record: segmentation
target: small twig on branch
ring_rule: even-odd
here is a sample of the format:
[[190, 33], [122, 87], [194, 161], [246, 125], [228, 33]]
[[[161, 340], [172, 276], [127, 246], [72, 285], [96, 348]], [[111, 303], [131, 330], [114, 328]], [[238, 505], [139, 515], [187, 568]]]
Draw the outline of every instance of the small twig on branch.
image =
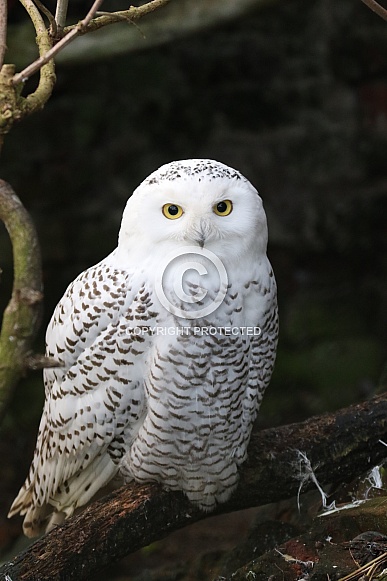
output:
[[57, 0], [55, 19], [59, 34], [62, 31], [65, 25], [68, 7], [68, 0]]
[[361, 0], [362, 2], [379, 16], [383, 19], [387, 21], [387, 10], [374, 0]]
[[4, 57], [6, 49], [6, 44], [7, 22], [7, 0], [0, 0], [0, 71], [4, 61]]
[[52, 357], [48, 357], [40, 354], [32, 354], [25, 358], [25, 369], [36, 371], [37, 370], [49, 368], [56, 368], [64, 366], [59, 362]]
[[25, 371], [26, 365], [26, 358], [31, 350], [31, 345], [40, 324], [42, 301], [42, 281], [40, 252], [37, 235], [34, 226], [28, 213], [9, 184], [0, 179], [0, 219], [4, 222], [12, 243], [14, 267], [14, 277], [12, 295], [10, 302], [4, 312], [0, 338], [0, 422], [13, 389]]
[[[84, 28], [81, 34], [84, 34], [98, 30], [108, 25], [120, 22], [132, 22], [139, 19], [143, 16], [151, 13], [168, 4], [171, 0], [151, 0], [146, 4], [139, 7], [131, 6], [128, 10], [111, 13], [105, 13], [101, 16], [92, 20], [86, 28]], [[65, 28], [65, 33], [74, 27], [70, 26]]]
[[55, 19], [53, 15], [40, 0], [34, 0], [34, 1], [36, 5], [39, 9], [47, 18], [50, 24], [50, 35], [55, 38], [57, 34], [57, 25]]
[[42, 68], [47, 63], [52, 60], [55, 55], [59, 52], [86, 28], [101, 4], [102, 4], [103, 0], [95, 0], [94, 4], [84, 19], [79, 22], [75, 27], [54, 46], [52, 47], [35, 61], [19, 73], [14, 76], [12, 81], [14, 85], [25, 81], [33, 74]]
[[[37, 541], [25, 551], [0, 568], [0, 578], [22, 579], [26, 581], [80, 581], [100, 576], [101, 568], [165, 536], [171, 532], [214, 514], [200, 512], [181, 493], [165, 491], [155, 484], [141, 484], [132, 483], [114, 492], [107, 497], [91, 504], [80, 514], [70, 519]], [[296, 496], [302, 476], [297, 468], [298, 450], [303, 450], [321, 486], [350, 480], [383, 461], [387, 456], [387, 449], [378, 440], [387, 441], [387, 395], [383, 394], [367, 402], [344, 409], [336, 413], [312, 418], [308, 421], [253, 433], [248, 452], [248, 461], [241, 467], [241, 480], [237, 490], [228, 503], [220, 505], [215, 514], [220, 514], [278, 501]], [[311, 479], [303, 484], [306, 491], [316, 484]]]

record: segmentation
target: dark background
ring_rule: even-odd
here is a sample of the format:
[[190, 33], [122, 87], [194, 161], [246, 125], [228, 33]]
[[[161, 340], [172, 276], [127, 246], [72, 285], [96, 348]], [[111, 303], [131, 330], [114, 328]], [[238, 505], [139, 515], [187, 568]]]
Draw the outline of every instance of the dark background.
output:
[[[33, 216], [42, 244], [46, 301], [44, 327], [68, 283], [83, 269], [102, 259], [115, 247], [122, 210], [133, 189], [156, 167], [177, 158], [211, 157], [239, 169], [260, 191], [269, 221], [269, 254], [279, 286], [280, 341], [275, 372], [259, 417], [259, 425], [266, 426], [296, 421], [370, 397], [382, 386], [387, 336], [387, 24], [356, 0], [275, 3], [226, 25], [162, 47], [79, 66], [57, 67], [58, 83], [46, 109], [15, 127], [7, 138], [0, 163], [0, 176], [10, 182]], [[7, 522], [4, 515], [26, 474], [34, 446], [44, 393], [39, 373], [19, 385], [1, 434], [0, 450], [4, 467], [0, 495], [0, 542], [5, 550], [20, 530], [20, 521]], [[10, 290], [12, 271], [10, 246], [5, 231], [0, 228], [0, 263], [3, 273], [0, 302], [4, 307]], [[43, 330], [35, 349], [43, 350]], [[15, 8], [14, 22], [25, 17]], [[86, 12], [86, 4], [77, 4], [80, 15]]]

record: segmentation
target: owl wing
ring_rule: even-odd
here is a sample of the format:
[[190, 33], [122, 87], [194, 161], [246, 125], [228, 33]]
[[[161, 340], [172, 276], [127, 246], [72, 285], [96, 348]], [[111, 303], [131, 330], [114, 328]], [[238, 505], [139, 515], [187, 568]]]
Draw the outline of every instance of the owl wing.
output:
[[141, 336], [129, 332], [131, 327], [141, 324], [152, 316], [150, 295], [143, 284], [133, 289], [133, 277], [131, 273], [106, 266], [103, 262], [81, 274], [69, 287], [55, 310], [47, 331], [47, 354], [58, 361], [59, 367], [45, 370], [45, 382], [46, 398], [35, 451], [29, 474], [10, 510], [9, 516], [19, 513], [25, 514], [24, 529], [28, 536], [36, 535], [48, 513], [54, 509], [70, 516], [76, 507], [84, 504], [115, 475], [118, 469], [117, 463], [123, 452], [124, 441], [140, 422], [144, 409], [144, 398], [141, 361], [147, 349], [146, 340]]
[[244, 414], [246, 430], [249, 438], [252, 424], [256, 417], [266, 389], [270, 381], [275, 361], [279, 327], [277, 300], [277, 289], [273, 271], [267, 259], [267, 276], [263, 279], [250, 282], [256, 293], [256, 300], [259, 305], [259, 315], [256, 320], [256, 332], [252, 337], [250, 349], [250, 355], [248, 387], [246, 397], [244, 401]]

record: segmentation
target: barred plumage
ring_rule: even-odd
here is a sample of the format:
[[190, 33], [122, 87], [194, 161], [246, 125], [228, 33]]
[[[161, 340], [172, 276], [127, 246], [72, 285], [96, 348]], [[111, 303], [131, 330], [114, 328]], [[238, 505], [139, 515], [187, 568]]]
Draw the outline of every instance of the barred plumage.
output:
[[245, 459], [252, 426], [274, 366], [278, 328], [275, 278], [266, 255], [267, 235], [266, 217], [257, 191], [239, 172], [212, 160], [186, 160], [165, 165], [143, 181], [128, 201], [123, 216], [117, 249], [99, 264], [85, 271], [71, 284], [57, 306], [47, 331], [47, 354], [59, 362], [58, 368], [44, 370], [46, 397], [35, 453], [28, 476], [8, 515], [25, 514], [24, 531], [29, 537], [69, 516], [119, 473], [126, 481], [158, 481], [171, 490], [181, 490], [204, 510], [212, 510], [218, 502], [226, 502], [238, 483], [238, 468]]

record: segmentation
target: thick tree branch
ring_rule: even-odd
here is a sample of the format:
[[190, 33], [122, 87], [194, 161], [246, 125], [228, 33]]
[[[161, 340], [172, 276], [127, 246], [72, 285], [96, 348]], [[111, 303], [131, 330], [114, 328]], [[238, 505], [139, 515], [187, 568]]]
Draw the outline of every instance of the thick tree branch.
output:
[[[10, 130], [14, 122], [35, 111], [43, 108], [50, 96], [55, 83], [54, 61], [52, 60], [42, 67], [38, 86], [33, 93], [24, 98], [20, 94], [19, 88], [14, 86], [13, 81], [15, 70], [13, 65], [4, 65], [0, 71], [0, 150], [2, 145], [4, 137]], [[46, 53], [51, 47], [52, 42], [40, 13], [32, 0], [21, 0], [29, 15], [34, 25], [36, 33], [36, 41], [38, 45], [40, 54]]]
[[18, 105], [18, 96], [11, 84], [15, 70], [13, 65], [4, 65], [0, 70], [0, 153], [2, 148], [4, 137], [9, 131], [15, 121], [21, 118], [21, 114]]
[[[302, 481], [304, 492], [314, 486], [311, 479], [305, 479], [306, 472], [300, 458], [300, 452], [306, 455], [320, 484], [325, 485], [349, 480], [383, 461], [387, 455], [387, 448], [380, 441], [387, 441], [387, 395], [383, 394], [363, 404], [351, 406], [336, 413], [313, 418], [305, 422], [253, 433], [249, 449], [249, 461], [242, 467], [240, 485], [229, 503], [219, 506], [217, 514], [243, 509], [295, 496]], [[14, 581], [85, 580], [100, 572], [102, 567], [180, 528], [208, 516], [192, 506], [182, 494], [167, 492], [153, 484], [142, 485], [134, 484], [122, 488], [103, 499], [92, 504], [81, 513], [39, 540], [28, 549], [0, 568], [0, 577], [8, 575]]]
[[34, 226], [28, 213], [10, 186], [4, 181], [0, 179], [0, 218], [4, 223], [8, 231], [13, 246], [14, 276], [12, 297], [4, 313], [0, 337], [0, 423], [13, 388], [25, 372], [27, 357], [40, 322], [42, 299], [42, 281], [40, 252], [38, 240]]

